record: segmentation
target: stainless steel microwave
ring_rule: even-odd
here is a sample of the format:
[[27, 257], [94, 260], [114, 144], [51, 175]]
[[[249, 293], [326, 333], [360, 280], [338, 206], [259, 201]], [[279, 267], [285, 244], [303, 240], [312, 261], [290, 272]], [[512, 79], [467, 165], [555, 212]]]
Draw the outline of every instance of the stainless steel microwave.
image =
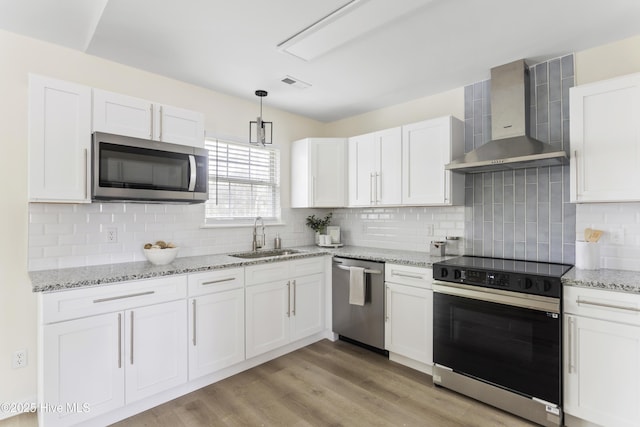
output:
[[179, 203], [204, 203], [208, 198], [208, 150], [199, 148], [105, 133], [94, 132], [92, 144], [92, 200], [101, 201], [166, 202]]

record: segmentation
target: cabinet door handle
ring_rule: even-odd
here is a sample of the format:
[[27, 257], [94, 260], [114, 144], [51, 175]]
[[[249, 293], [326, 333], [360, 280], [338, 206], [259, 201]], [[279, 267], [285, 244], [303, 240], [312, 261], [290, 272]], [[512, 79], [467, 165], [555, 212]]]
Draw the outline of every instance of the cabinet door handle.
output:
[[312, 207], [316, 205], [316, 177], [314, 176], [312, 176], [312, 181], [311, 198], [311, 202], [310, 204]]
[[390, 313], [389, 312], [390, 300], [391, 298], [390, 289], [387, 285], [386, 289], [385, 308], [385, 321], [388, 322], [389, 320]]
[[575, 363], [574, 334], [575, 320], [572, 316], [568, 316], [568, 356], [567, 354], [568, 362], [568, 373], [570, 374], [575, 372]]
[[574, 154], [575, 172], [575, 182], [574, 186], [575, 194], [575, 199], [579, 201], [579, 193], [578, 191], [579, 187], [578, 183], [579, 177], [579, 173], [578, 165], [579, 167], [578, 160], [578, 150], [574, 150]]
[[130, 364], [133, 365], [134, 363], [134, 313], [132, 310], [130, 313]]
[[197, 304], [195, 298], [192, 302], [193, 318], [193, 333], [192, 340], [193, 346], [197, 346], [196, 337], [197, 315], [196, 312], [197, 308]]
[[150, 131], [149, 138], [152, 139], [153, 139], [154, 117], [154, 111], [153, 104], [150, 104]]
[[376, 172], [376, 178], [375, 182], [376, 192], [376, 204], [379, 204], [381, 199], [382, 194], [381, 193], [381, 186], [382, 188], [381, 181], [381, 174]]
[[374, 173], [370, 173], [370, 204], [373, 205], [375, 200], [374, 191]]
[[294, 280], [292, 281], [293, 289], [293, 304], [292, 315], [296, 316], [296, 280]]
[[448, 173], [445, 169], [444, 175], [443, 182], [444, 189], [443, 187], [444, 202], [446, 203], [449, 201], [447, 189], [447, 179]]
[[122, 313], [118, 313], [118, 347], [117, 345], [118, 351], [118, 369], [122, 368]]
[[204, 282], [200, 285], [202, 286], [206, 286], [214, 284], [226, 282], [231, 281], [233, 281], [237, 279], [234, 277], [229, 277], [231, 278], [227, 278], [210, 281]]
[[87, 199], [88, 197], [88, 189], [90, 180], [88, 176], [88, 169], [89, 171], [88, 163], [89, 159], [88, 158], [88, 150], [84, 148], [84, 177], [85, 181], [84, 190], [84, 198]]
[[156, 292], [154, 291], [145, 291], [147, 292], [142, 292], [138, 293], [130, 294], [119, 296], [104, 298], [97, 299], [93, 300], [93, 303], [99, 303], [112, 301], [116, 300], [129, 298], [141, 296], [154, 294]]
[[287, 311], [286, 313], [287, 317], [290, 317], [291, 297], [290, 289], [291, 283], [289, 280], [287, 283]]
[[159, 109], [159, 140], [162, 141], [163, 135], [163, 106], [160, 106]]
[[391, 273], [393, 277], [394, 276], [409, 278], [417, 279], [421, 280], [425, 278], [424, 277], [423, 275], [403, 273], [394, 270], [393, 269]]
[[597, 307], [616, 309], [629, 311], [637, 313], [640, 312], [640, 308], [625, 306], [614, 304], [595, 302], [584, 300], [577, 298], [575, 302], [579, 305], [589, 305]]

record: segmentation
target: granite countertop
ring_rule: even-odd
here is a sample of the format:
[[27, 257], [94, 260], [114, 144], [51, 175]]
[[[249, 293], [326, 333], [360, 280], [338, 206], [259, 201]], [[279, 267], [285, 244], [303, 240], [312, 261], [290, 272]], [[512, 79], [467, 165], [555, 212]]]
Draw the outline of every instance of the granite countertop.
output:
[[574, 267], [561, 278], [563, 285], [593, 288], [630, 293], [640, 293], [640, 272], [610, 269], [588, 270], [578, 269]]
[[431, 267], [432, 263], [448, 257], [431, 257], [428, 253], [352, 246], [347, 246], [340, 248], [326, 248], [315, 246], [288, 248], [297, 249], [298, 253], [283, 256], [248, 259], [239, 258], [224, 254], [176, 258], [170, 265], [156, 266], [146, 261], [88, 266], [84, 267], [45, 270], [29, 272], [33, 292], [46, 292], [116, 283], [126, 281], [215, 270], [227, 268], [242, 267], [259, 264], [326, 255], [330, 255], [424, 267]]

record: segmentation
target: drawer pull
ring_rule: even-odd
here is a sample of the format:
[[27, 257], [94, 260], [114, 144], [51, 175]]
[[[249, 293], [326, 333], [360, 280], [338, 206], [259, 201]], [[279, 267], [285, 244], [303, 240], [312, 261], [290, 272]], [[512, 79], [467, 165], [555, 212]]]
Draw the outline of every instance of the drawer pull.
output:
[[228, 278], [216, 280], [204, 282], [200, 285], [205, 286], [220, 283], [237, 280], [236, 279], [235, 277], [232, 277]]
[[122, 368], [122, 313], [118, 313], [118, 365], [118, 369]]
[[640, 309], [636, 307], [632, 307], [624, 306], [613, 304], [597, 302], [586, 301], [579, 298], [576, 301], [578, 305], [589, 305], [599, 307], [631, 311], [631, 312], [640, 313]]
[[423, 275], [402, 273], [398, 272], [399, 271], [392, 270], [391, 274], [395, 276], [409, 278], [417, 279], [421, 280], [425, 278], [424, 277]]
[[93, 303], [99, 303], [112, 301], [116, 300], [129, 298], [141, 296], [154, 294], [156, 292], [154, 291], [145, 291], [147, 292], [142, 292], [138, 293], [119, 296], [114, 297], [102, 298], [93, 300]]

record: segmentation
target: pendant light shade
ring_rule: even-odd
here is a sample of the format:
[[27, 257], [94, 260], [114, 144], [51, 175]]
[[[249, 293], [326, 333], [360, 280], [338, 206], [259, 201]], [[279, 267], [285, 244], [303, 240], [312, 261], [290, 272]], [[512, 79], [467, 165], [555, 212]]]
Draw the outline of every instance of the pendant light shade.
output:
[[267, 122], [262, 119], [262, 99], [268, 95], [268, 92], [263, 90], [256, 90], [254, 94], [260, 98], [260, 113], [256, 121], [250, 121], [250, 136], [249, 141], [251, 144], [262, 145], [272, 144], [272, 122]]

